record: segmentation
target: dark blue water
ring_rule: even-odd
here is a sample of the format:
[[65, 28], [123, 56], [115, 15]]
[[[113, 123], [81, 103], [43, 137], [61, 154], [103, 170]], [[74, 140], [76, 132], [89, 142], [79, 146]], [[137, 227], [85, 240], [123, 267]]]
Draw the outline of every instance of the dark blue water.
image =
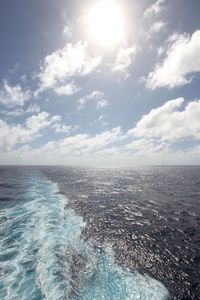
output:
[[168, 299], [200, 299], [200, 237], [199, 233], [200, 217], [200, 167], [168, 167], [146, 168], [135, 170], [103, 170], [76, 168], [48, 167], [0, 167], [0, 299], [10, 300], [14, 299], [35, 300], [46, 299], [50, 300], [73, 299], [109, 299], [153, 299], [157, 300]]

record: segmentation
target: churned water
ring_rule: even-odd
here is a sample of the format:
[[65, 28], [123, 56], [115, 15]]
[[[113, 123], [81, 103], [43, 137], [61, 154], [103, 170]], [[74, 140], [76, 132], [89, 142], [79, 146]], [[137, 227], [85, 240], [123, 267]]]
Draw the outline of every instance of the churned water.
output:
[[199, 218], [200, 186], [200, 168], [149, 168], [137, 170], [101, 170], [77, 168], [45, 167], [30, 168], [26, 167], [0, 167], [0, 299], [11, 300], [26, 299], [35, 300], [46, 299], [50, 300], [75, 299], [107, 300], [144, 299], [158, 300], [177, 299], [200, 299], [200, 270], [199, 266], [200, 256]]

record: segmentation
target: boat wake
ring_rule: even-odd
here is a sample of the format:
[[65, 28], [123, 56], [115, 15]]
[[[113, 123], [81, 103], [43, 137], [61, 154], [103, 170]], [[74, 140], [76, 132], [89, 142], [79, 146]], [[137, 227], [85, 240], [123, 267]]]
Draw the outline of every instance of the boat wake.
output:
[[1, 263], [0, 272], [0, 298], [7, 300], [38, 300], [42, 299], [53, 300], [72, 299], [95, 300], [105, 299], [124, 300], [134, 299], [149, 300], [162, 300], [169, 299], [169, 295], [167, 290], [163, 284], [153, 279], [146, 275], [142, 275], [136, 271], [134, 273], [117, 265], [115, 261], [111, 246], [107, 245], [100, 245], [92, 239], [85, 241], [82, 233], [83, 229], [86, 225], [81, 217], [76, 214], [73, 210], [65, 207], [67, 199], [58, 192], [57, 186], [41, 174], [31, 176], [28, 190], [24, 192], [26, 200], [19, 201], [8, 207], [1, 209], [0, 213], [1, 235], [1, 241], [0, 259]]

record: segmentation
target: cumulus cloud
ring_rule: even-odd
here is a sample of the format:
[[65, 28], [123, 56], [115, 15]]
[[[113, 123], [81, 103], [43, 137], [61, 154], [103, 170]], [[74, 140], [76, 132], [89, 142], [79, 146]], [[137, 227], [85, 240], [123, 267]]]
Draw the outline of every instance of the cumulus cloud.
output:
[[88, 154], [92, 152], [101, 150], [107, 146], [119, 141], [124, 138], [120, 127], [117, 127], [110, 130], [108, 130], [94, 136], [91, 136], [87, 134], [76, 134], [78, 135], [68, 137], [60, 141], [59, 146], [60, 149], [66, 153], [79, 154]]
[[58, 141], [51, 141], [35, 149], [31, 147], [27, 144], [18, 149], [14, 150], [6, 155], [3, 152], [0, 158], [0, 162], [3, 156], [5, 161], [9, 156], [9, 161], [14, 158], [18, 161], [26, 162], [54, 164], [59, 163], [77, 164], [78, 163], [84, 165], [92, 161], [93, 164], [103, 157], [107, 156], [111, 159], [113, 155], [118, 153], [118, 149], [113, 144], [123, 139], [123, 135], [120, 128], [116, 127], [107, 131], [104, 131], [94, 136], [87, 134], [81, 134], [73, 135], [69, 137], [62, 139]]
[[133, 129], [128, 132], [134, 136], [134, 137], [139, 138], [158, 139], [162, 141], [172, 142], [183, 141], [196, 140], [200, 140], [200, 124], [199, 120], [200, 112], [200, 100], [195, 100], [188, 103], [184, 105], [184, 98], [178, 98], [173, 100], [168, 101], [163, 105], [155, 109], [153, 109], [147, 114], [143, 116]]
[[[124, 150], [118, 146], [110, 145], [106, 146], [91, 154], [91, 152], [84, 152], [78, 151], [71, 153], [69, 148], [59, 148], [59, 142], [51, 141], [37, 148], [33, 148], [28, 145], [24, 145], [20, 148], [5, 152], [2, 152], [0, 156], [0, 162], [5, 164], [6, 163], [20, 164], [24, 163], [31, 164], [29, 163], [38, 164], [60, 164], [77, 165], [89, 166], [87, 165], [96, 166], [127, 166], [127, 167], [139, 165], [146, 163], [151, 164], [185, 164], [200, 164], [200, 147], [198, 146], [191, 147], [185, 150], [179, 150], [173, 151], [167, 148], [167, 145], [163, 144], [162, 146], [156, 146], [155, 142], [140, 139], [133, 149]], [[133, 150], [138, 147], [138, 150]]]
[[13, 86], [9, 84], [10, 83], [6, 80], [3, 80], [3, 85], [0, 90], [0, 102], [3, 104], [8, 107], [13, 107], [18, 106], [22, 107], [26, 101], [30, 99], [31, 95], [31, 94], [30, 90], [23, 90], [23, 88], [18, 84]]
[[19, 124], [11, 124], [6, 122], [1, 119], [0, 120], [0, 149], [6, 151], [13, 147], [14, 145], [19, 144], [30, 142], [34, 139], [40, 136], [40, 134], [41, 130], [52, 125], [56, 122], [58, 121], [58, 116], [56, 116], [50, 117], [48, 113], [46, 112], [42, 112], [38, 114], [33, 116], [32, 116], [25, 121], [27, 122], [23, 125]]
[[169, 40], [169, 46], [167, 50], [166, 55], [162, 63], [157, 64], [153, 72], [150, 73], [147, 80], [147, 88], [154, 89], [160, 87], [164, 87], [173, 88], [178, 86], [182, 86], [186, 84], [191, 82], [193, 78], [192, 73], [200, 72], [200, 31], [196, 31], [190, 36], [186, 34], [179, 35], [177, 34], [173, 35]]
[[140, 137], [142, 138], [135, 138], [130, 142], [124, 145], [124, 139], [127, 143], [127, 135], [123, 135], [121, 129], [118, 127], [100, 133], [94, 136], [87, 134], [76, 134], [57, 141], [50, 141], [47, 143], [36, 148], [32, 148], [30, 145], [26, 144], [19, 148], [1, 152], [0, 161], [4, 163], [9, 162], [25, 163], [58, 164], [62, 163], [74, 165], [74, 164], [87, 165], [101, 165], [128, 166], [146, 163], [151, 164], [163, 164], [163, 162], [167, 164], [199, 163], [200, 151], [200, 147], [196, 146], [183, 150], [175, 150], [170, 149], [170, 143], [152, 138]]
[[102, 108], [108, 105], [108, 102], [105, 96], [104, 92], [98, 91], [93, 91], [93, 92], [79, 99], [78, 102], [79, 104], [78, 109], [82, 109], [85, 108], [90, 101], [95, 101], [96, 103], [96, 107], [97, 109]]
[[118, 71], [126, 73], [128, 76], [127, 69], [132, 63], [135, 59], [136, 55], [140, 50], [139, 46], [135, 45], [132, 46], [128, 48], [120, 48], [117, 54], [116, 60], [115, 61], [113, 65], [113, 71]]
[[87, 44], [85, 43], [79, 42], [75, 44], [67, 43], [65, 47], [54, 52], [46, 56], [40, 67], [40, 72], [38, 75], [40, 82], [40, 87], [38, 92], [51, 88], [58, 94], [71, 94], [76, 92], [76, 88], [74, 82], [75, 77], [79, 76], [84, 76], [88, 74], [98, 67], [100, 63], [101, 59], [100, 57], [91, 57], [89, 53]]
[[29, 142], [32, 138], [30, 134], [29, 130], [28, 130], [20, 125], [11, 125], [4, 121], [0, 119], [0, 148], [1, 152], [2, 150], [6, 151], [17, 143]]
[[164, 5], [166, 1], [167, 0], [157, 0], [156, 2], [145, 10], [144, 15], [145, 18], [154, 16], [158, 14], [165, 8]]
[[116, 148], [114, 147], [114, 143], [121, 141], [124, 137], [119, 126], [106, 131], [104, 131], [94, 136], [87, 134], [79, 134], [70, 136], [65, 138], [58, 141], [50, 141], [46, 144], [35, 149], [31, 148], [28, 144], [23, 146], [18, 150], [13, 150], [11, 155], [15, 155], [18, 157], [22, 156], [22, 160], [28, 159], [29, 163], [31, 158], [33, 158], [33, 162], [37, 161], [44, 163], [44, 162], [51, 163], [61, 162], [61, 161], [66, 163], [66, 160], [69, 160], [69, 163], [77, 163], [77, 159], [80, 163], [83, 159], [85, 164], [85, 158], [88, 157], [92, 158], [98, 155], [102, 156], [114, 154], [114, 148], [116, 153]]
[[141, 139], [136, 139], [134, 140], [130, 143], [126, 144], [125, 148], [128, 150], [131, 150], [132, 153], [137, 153], [137, 155], [144, 156], [152, 156], [152, 154], [162, 154], [163, 156], [164, 152], [166, 154], [169, 150], [169, 148], [168, 143], [164, 142], [156, 141], [152, 139], [139, 138]]
[[26, 127], [32, 131], [34, 134], [34, 132], [38, 132], [42, 129], [51, 125], [53, 123], [58, 121], [59, 116], [55, 116], [51, 117], [50, 118], [49, 113], [45, 112], [40, 112], [39, 114], [35, 115], [34, 115], [30, 117], [26, 120]]

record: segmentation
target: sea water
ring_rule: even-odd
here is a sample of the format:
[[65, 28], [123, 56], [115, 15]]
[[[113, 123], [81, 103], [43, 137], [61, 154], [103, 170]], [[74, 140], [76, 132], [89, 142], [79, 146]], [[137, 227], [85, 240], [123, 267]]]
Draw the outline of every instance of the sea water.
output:
[[0, 196], [1, 201], [0, 216], [0, 300], [38, 300], [43, 299], [52, 300], [73, 299], [96, 300], [121, 300], [125, 299], [156, 300], [169, 299], [168, 291], [161, 282], [152, 278], [145, 273], [141, 274], [136, 269], [132, 270], [117, 263], [116, 254], [113, 249], [112, 244], [108, 242], [102, 243], [93, 236], [85, 239], [84, 234], [87, 230], [87, 223], [80, 214], [70, 207], [66, 192], [65, 196], [59, 193], [58, 185], [45, 176], [41, 170], [29, 170], [25, 168], [16, 169], [8, 168], [1, 169]]

